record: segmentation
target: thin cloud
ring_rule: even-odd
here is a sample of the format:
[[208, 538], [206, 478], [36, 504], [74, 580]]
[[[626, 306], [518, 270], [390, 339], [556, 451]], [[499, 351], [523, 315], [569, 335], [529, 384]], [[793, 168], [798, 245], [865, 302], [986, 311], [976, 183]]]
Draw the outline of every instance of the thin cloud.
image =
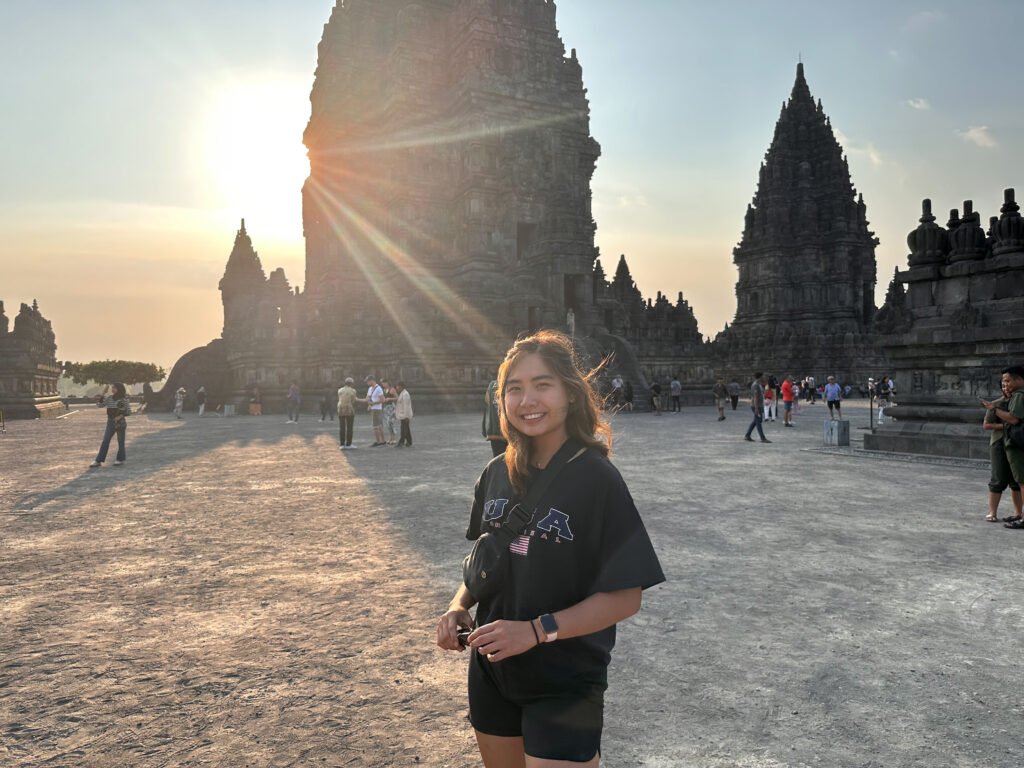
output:
[[998, 146], [998, 142], [991, 134], [988, 126], [971, 126], [965, 131], [957, 130], [956, 134], [962, 138], [966, 142], [971, 143], [981, 148], [988, 149], [994, 148]]
[[925, 98], [911, 98], [906, 103], [913, 109], [921, 111], [927, 111], [931, 109], [930, 103]]
[[618, 197], [618, 203], [619, 207], [628, 209], [635, 208], [645, 208], [649, 206], [645, 196], [641, 194], [637, 194], [635, 195], [626, 195]]
[[931, 27], [947, 22], [949, 17], [944, 12], [933, 10], [926, 10], [911, 15], [904, 26], [909, 31], [919, 30]]
[[848, 157], [858, 157], [866, 159], [872, 167], [877, 168], [885, 164], [884, 158], [873, 142], [869, 141], [863, 144], [856, 144], [849, 139], [840, 129], [834, 129], [835, 135], [838, 142], [842, 146]]

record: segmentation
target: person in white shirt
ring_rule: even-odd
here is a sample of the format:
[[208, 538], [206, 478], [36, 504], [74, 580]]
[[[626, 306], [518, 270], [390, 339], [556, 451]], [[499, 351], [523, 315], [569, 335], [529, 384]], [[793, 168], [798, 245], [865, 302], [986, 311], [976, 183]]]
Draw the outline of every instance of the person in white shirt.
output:
[[384, 393], [375, 376], [371, 374], [366, 377], [365, 381], [368, 386], [366, 398], [358, 398], [358, 402], [367, 404], [371, 415], [375, 441], [370, 447], [378, 447], [386, 444], [384, 438], [382, 416]]
[[400, 438], [396, 447], [412, 447], [412, 443], [410, 427], [410, 423], [413, 413], [411, 402], [411, 396], [409, 392], [406, 388], [404, 382], [399, 381], [396, 386], [398, 392], [398, 396], [396, 406], [396, 415], [400, 424]]

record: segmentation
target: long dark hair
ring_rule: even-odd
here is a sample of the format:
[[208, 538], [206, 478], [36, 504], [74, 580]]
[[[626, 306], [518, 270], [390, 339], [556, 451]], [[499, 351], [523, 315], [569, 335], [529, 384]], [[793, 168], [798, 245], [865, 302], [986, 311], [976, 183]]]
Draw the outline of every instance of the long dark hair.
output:
[[118, 382], [112, 384], [113, 390], [113, 396], [118, 399], [124, 398], [126, 395], [126, 389], [125, 384]]
[[530, 440], [509, 424], [505, 409], [505, 387], [509, 374], [522, 357], [528, 354], [538, 354], [551, 372], [561, 380], [567, 391], [569, 402], [565, 423], [568, 436], [606, 456], [610, 454], [612, 441], [611, 427], [603, 417], [600, 399], [592, 383], [602, 365], [586, 374], [581, 370], [569, 337], [557, 331], [542, 330], [515, 342], [508, 351], [498, 373], [498, 401], [501, 430], [509, 445], [504, 454], [509, 477], [514, 488], [520, 494], [525, 494], [532, 446]]

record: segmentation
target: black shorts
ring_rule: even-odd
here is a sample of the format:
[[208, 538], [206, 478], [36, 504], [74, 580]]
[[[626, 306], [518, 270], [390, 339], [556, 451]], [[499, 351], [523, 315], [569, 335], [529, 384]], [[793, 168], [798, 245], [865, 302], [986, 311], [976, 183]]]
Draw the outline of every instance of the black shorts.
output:
[[520, 698], [506, 696], [482, 665], [491, 663], [483, 659], [471, 659], [469, 666], [469, 698], [470, 720], [474, 728], [482, 734], [503, 737], [523, 737], [525, 754], [539, 759], [587, 762], [599, 754], [603, 720], [603, 687], [597, 686], [556, 692], [551, 695]]

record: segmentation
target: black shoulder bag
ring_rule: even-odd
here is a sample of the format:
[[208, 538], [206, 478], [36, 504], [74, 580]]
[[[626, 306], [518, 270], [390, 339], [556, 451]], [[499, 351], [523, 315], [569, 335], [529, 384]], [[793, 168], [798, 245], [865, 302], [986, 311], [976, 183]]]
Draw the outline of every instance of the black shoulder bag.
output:
[[523, 531], [533, 518], [534, 508], [561, 469], [579, 452], [582, 446], [571, 438], [563, 445], [536, 479], [522, 502], [514, 505], [503, 525], [495, 531], [482, 533], [476, 540], [472, 550], [463, 560], [463, 582], [472, 596], [479, 602], [490, 599], [498, 593], [504, 585], [509, 563], [509, 546]]

